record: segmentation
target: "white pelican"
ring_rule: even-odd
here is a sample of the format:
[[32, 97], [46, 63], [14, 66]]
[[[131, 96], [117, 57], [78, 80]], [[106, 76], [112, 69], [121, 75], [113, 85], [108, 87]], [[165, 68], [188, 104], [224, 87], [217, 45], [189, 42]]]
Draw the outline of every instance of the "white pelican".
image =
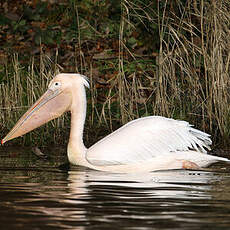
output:
[[87, 149], [83, 142], [83, 131], [86, 113], [87, 102], [86, 101], [85, 88], [90, 86], [85, 76], [78, 74], [71, 74], [63, 73], [57, 75], [50, 83], [47, 90], [21, 118], [1, 142], [3, 143], [31, 131], [45, 123], [60, 116], [67, 111], [71, 111], [71, 128], [67, 152], [70, 163], [83, 166], [97, 170], [121, 173], [126, 173], [147, 172], [159, 170], [176, 169], [196, 169], [202, 167], [206, 167], [215, 162], [222, 161], [229, 162], [230, 160], [220, 157], [208, 155], [206, 149], [210, 150], [211, 140], [209, 135], [192, 127], [188, 122], [171, 119], [159, 116], [150, 116], [137, 119], [128, 123]]

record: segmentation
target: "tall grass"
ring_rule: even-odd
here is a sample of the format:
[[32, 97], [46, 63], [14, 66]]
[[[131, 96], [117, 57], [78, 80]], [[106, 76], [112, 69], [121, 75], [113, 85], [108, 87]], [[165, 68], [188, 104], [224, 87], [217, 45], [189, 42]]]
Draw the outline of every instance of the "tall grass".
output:
[[[186, 2], [181, 0], [175, 1], [158, 1], [158, 11], [157, 15], [149, 14], [148, 6], [138, 1], [133, 5], [133, 1], [123, 0], [123, 11], [120, 34], [121, 46], [121, 51], [127, 48], [122, 39], [124, 27], [128, 28], [133, 23], [130, 22], [131, 14], [143, 21], [143, 25], [146, 21], [153, 24], [157, 22], [159, 34], [159, 54], [156, 58], [156, 69], [153, 68], [153, 74], [148, 74], [143, 68], [141, 79], [134, 77], [127, 83], [125, 74], [122, 67], [123, 61], [121, 55], [120, 66], [121, 66], [119, 76], [122, 76], [118, 88], [123, 92], [119, 94], [122, 107], [123, 120], [129, 119], [133, 113], [133, 109], [130, 111], [124, 109], [125, 102], [129, 104], [133, 102], [132, 95], [141, 95], [141, 91], [148, 81], [151, 86], [151, 97], [145, 99], [145, 104], [151, 104], [151, 107], [145, 106], [147, 109], [146, 114], [152, 114], [188, 120], [199, 128], [210, 133], [216, 138], [221, 137], [227, 143], [229, 143], [229, 108], [230, 96], [229, 91], [230, 75], [229, 68], [230, 54], [229, 49], [230, 45], [229, 34], [230, 16], [229, 12], [230, 6], [230, 2], [226, 0], [214, 1], [203, 1], [191, 0]], [[133, 88], [132, 82], [137, 82]], [[138, 76], [134, 72], [131, 76]], [[136, 103], [139, 98], [135, 98]], [[134, 53], [131, 57], [135, 58]], [[144, 105], [138, 105], [139, 108]]]
[[[5, 66], [5, 72], [4, 77], [0, 86], [0, 99], [1, 97], [0, 106], [1, 114], [0, 118], [2, 138], [9, 131], [20, 117], [46, 90], [48, 82], [52, 79], [54, 75], [58, 73], [60, 68], [57, 64], [52, 62], [47, 56], [41, 54], [40, 63], [39, 69], [34, 63], [34, 59], [32, 59], [28, 67], [23, 67], [20, 63], [16, 54], [12, 59], [12, 63], [11, 67]], [[12, 141], [12, 143], [35, 143], [46, 144], [49, 142], [55, 142], [56, 141], [61, 142], [61, 131], [65, 126], [65, 122], [67, 116], [56, 119], [45, 126], [45, 128], [38, 129], [37, 131], [33, 132], [26, 136], [21, 139], [20, 138], [15, 141]]]
[[175, 115], [190, 120], [202, 129], [207, 131], [217, 136], [219, 135], [228, 139], [229, 135], [229, 101], [230, 97], [228, 90], [230, 81], [229, 62], [230, 54], [229, 52], [230, 42], [228, 38], [229, 34], [230, 16], [229, 12], [230, 2], [225, 0], [217, 1], [199, 1], [187, 1], [186, 6], [182, 5], [182, 1], [177, 1], [177, 12], [180, 12], [180, 17], [176, 16], [175, 11], [169, 11], [169, 14], [159, 19], [160, 30], [165, 31], [160, 37], [160, 41], [161, 47], [159, 55], [159, 82], [163, 81], [163, 87], [159, 87], [156, 105], [158, 104], [164, 114], [169, 115], [169, 111], [173, 111]]
[[[81, 47], [83, 37], [81, 33], [82, 29], [76, 6], [78, 31], [76, 47], [80, 50], [75, 59], [76, 69], [90, 78], [91, 82], [91, 88], [89, 94], [89, 109], [87, 121], [87, 127], [85, 133], [87, 141], [92, 133], [97, 137], [102, 136], [101, 131], [97, 131], [99, 126], [103, 126], [103, 130], [112, 130], [132, 119], [148, 115], [161, 115], [189, 121], [197, 127], [212, 134], [217, 139], [224, 138], [225, 144], [229, 143], [229, 128], [230, 124], [229, 113], [230, 98], [229, 93], [230, 78], [229, 73], [230, 54], [229, 50], [230, 44], [229, 36], [230, 20], [230, 2], [226, 0], [213, 1], [197, 0], [186, 1], [181, 0], [173, 1], [155, 1], [148, 4], [143, 1], [137, 1], [121, 0], [121, 13], [119, 35], [119, 55], [115, 58], [103, 60], [103, 65], [112, 65], [114, 69], [108, 78], [104, 78], [104, 86], [97, 87], [98, 78], [103, 72], [95, 74], [94, 66], [101, 61], [94, 57], [89, 63], [85, 58], [84, 51]], [[36, 66], [32, 58], [28, 68], [19, 64], [17, 54], [13, 59], [13, 69], [5, 66], [5, 76], [0, 87], [0, 107], [1, 113], [0, 118], [2, 134], [10, 129], [20, 116], [46, 90], [47, 82], [58, 72], [64, 71], [57, 62], [57, 54], [54, 62], [41, 53], [40, 66]], [[128, 38], [136, 29], [135, 25], [138, 21], [147, 31], [157, 27], [158, 35], [153, 38], [158, 37], [158, 53], [151, 46], [151, 42], [147, 47], [152, 51], [140, 55], [136, 53], [135, 49], [128, 44]], [[62, 135], [69, 131], [69, 114], [54, 121], [23, 139], [23, 142], [36, 141], [41, 137], [49, 134], [50, 138], [45, 142], [63, 143]], [[65, 140], [69, 139], [67, 134]]]

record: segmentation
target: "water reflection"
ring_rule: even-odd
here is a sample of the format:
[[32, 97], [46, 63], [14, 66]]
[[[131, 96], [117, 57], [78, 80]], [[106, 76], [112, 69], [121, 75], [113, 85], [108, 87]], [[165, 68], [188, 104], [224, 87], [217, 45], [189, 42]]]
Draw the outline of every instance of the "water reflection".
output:
[[191, 171], [175, 170], [136, 175], [112, 174], [94, 171], [83, 168], [73, 168], [65, 173], [54, 166], [40, 161], [34, 163], [34, 169], [31, 164], [29, 168], [18, 165], [14, 168], [1, 165], [0, 176], [0, 218], [2, 229], [192, 229], [230, 229], [230, 176], [228, 172], [224, 173], [199, 171]]
[[126, 188], [127, 189], [137, 193], [142, 193], [150, 195], [153, 195], [158, 198], [163, 196], [162, 192], [167, 190], [167, 195], [175, 197], [178, 192], [180, 193], [180, 198], [183, 192], [185, 198], [188, 191], [192, 190], [200, 191], [205, 191], [209, 187], [212, 182], [216, 181], [220, 178], [213, 173], [196, 171], [191, 171], [175, 170], [154, 172], [145, 174], [113, 174], [96, 171], [88, 170], [80, 171], [76, 170], [74, 171], [69, 171], [69, 175], [68, 178], [69, 182], [69, 186], [73, 193], [76, 189], [83, 188], [87, 192], [93, 187], [111, 188], [118, 189], [123, 189], [125, 193]]

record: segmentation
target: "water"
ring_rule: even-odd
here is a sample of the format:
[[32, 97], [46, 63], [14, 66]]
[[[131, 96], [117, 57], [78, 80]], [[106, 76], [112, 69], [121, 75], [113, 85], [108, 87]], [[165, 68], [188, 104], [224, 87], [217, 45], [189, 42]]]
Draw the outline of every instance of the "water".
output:
[[60, 169], [59, 165], [66, 161], [65, 150], [59, 152], [55, 150], [49, 153], [50, 159], [40, 159], [29, 150], [19, 149], [2, 149], [0, 153], [0, 215], [1, 229], [56, 229], [176, 229], [230, 229], [230, 175], [228, 165], [217, 166], [211, 171], [193, 171], [175, 170], [158, 172], [140, 175], [132, 175], [112, 174], [94, 171], [79, 167], [67, 169]]

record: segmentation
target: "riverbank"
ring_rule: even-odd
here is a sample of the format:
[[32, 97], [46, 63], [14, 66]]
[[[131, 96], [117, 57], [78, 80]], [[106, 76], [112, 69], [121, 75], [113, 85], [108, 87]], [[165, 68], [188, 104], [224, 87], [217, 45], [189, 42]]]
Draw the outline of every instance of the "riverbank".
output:
[[[229, 112], [230, 102], [229, 87], [230, 83], [229, 62], [230, 58], [228, 32], [230, 17], [229, 11], [230, 3], [224, 0], [210, 3], [203, 1], [201, 5], [192, 5], [181, 0], [177, 5], [167, 2], [158, 5], [146, 0], [141, 3], [125, 1], [115, 4], [104, 1], [95, 2], [85, 1], [78, 4], [74, 1], [62, 1], [58, 3], [47, 1], [22, 1], [22, 4], [14, 3], [1, 3], [0, 8], [1, 13], [0, 22], [1, 31], [0, 36], [0, 44], [2, 48], [0, 52], [0, 108], [1, 112], [0, 121], [1, 125], [0, 129], [2, 137], [10, 130], [18, 119], [27, 109], [46, 89], [48, 83], [57, 72], [77, 72], [85, 75], [89, 78], [91, 88], [87, 91], [88, 107], [85, 134], [85, 142], [91, 144], [112, 131], [131, 120], [139, 117], [151, 115], [160, 115], [188, 121], [197, 128], [211, 134], [214, 141], [214, 148], [229, 146], [230, 126]], [[12, 141], [8, 145], [66, 145], [68, 138], [70, 126], [70, 115], [66, 113], [64, 117], [57, 119], [25, 136]]]

